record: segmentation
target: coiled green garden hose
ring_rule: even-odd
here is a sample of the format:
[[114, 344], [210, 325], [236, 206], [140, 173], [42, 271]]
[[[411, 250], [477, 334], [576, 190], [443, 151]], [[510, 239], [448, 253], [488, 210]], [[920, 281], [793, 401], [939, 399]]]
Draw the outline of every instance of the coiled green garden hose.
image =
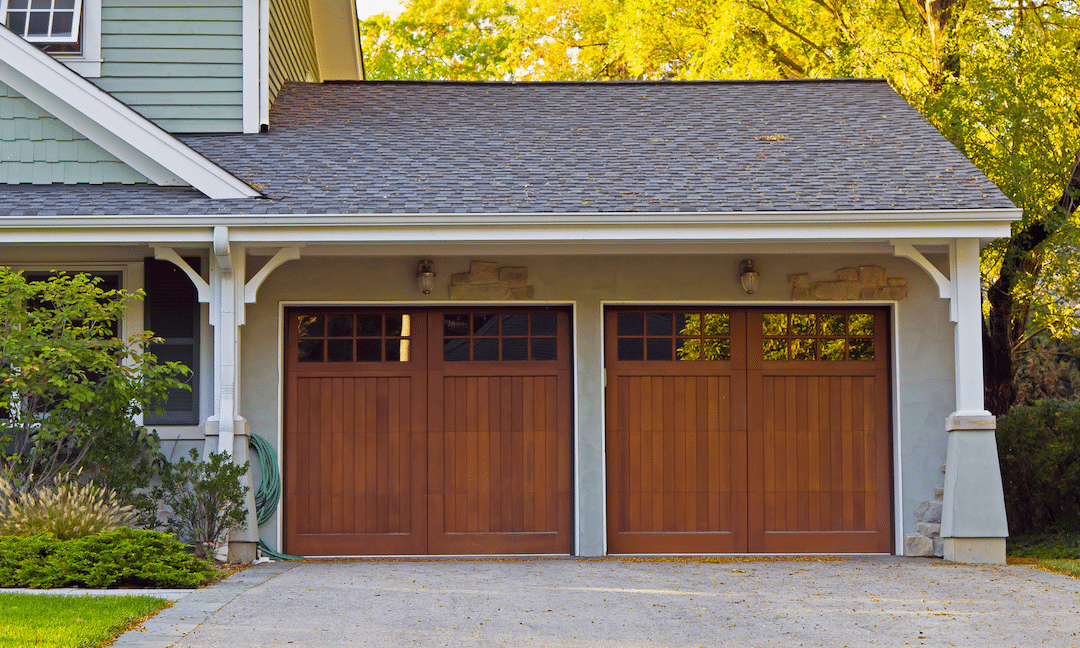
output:
[[[254, 494], [258, 524], [263, 524], [273, 516], [277, 508], [281, 493], [281, 481], [274, 449], [266, 439], [256, 434], [250, 434], [250, 444], [254, 449], [259, 458], [260, 478]], [[302, 557], [285, 554], [274, 551], [260, 538], [256, 546], [266, 555], [278, 560], [303, 560]]]

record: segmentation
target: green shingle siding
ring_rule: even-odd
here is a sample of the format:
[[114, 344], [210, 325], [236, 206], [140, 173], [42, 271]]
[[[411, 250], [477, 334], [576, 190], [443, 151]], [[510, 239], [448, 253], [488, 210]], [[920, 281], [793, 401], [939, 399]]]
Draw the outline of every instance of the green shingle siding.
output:
[[0, 184], [148, 183], [146, 178], [9, 87], [0, 82]]
[[308, 2], [304, 0], [270, 0], [269, 69], [269, 93], [271, 105], [285, 81], [315, 82], [320, 81]]
[[102, 77], [91, 80], [116, 98], [169, 132], [240, 132], [242, 128], [242, 9], [240, 0], [200, 0], [198, 4], [185, 0], [102, 0]]

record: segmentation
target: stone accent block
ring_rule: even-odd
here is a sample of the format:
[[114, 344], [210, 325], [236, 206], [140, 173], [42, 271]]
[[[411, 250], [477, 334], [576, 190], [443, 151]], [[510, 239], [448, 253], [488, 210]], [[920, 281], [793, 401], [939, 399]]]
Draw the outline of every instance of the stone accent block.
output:
[[470, 300], [481, 301], [485, 300], [530, 299], [534, 297], [534, 288], [528, 285], [528, 269], [524, 267], [499, 267], [497, 263], [472, 260], [470, 264], [470, 272], [452, 274], [449, 289], [449, 298], [456, 300]]
[[940, 538], [933, 539], [934, 551], [934, 557], [944, 557], [944, 540]]
[[528, 268], [524, 267], [501, 267], [499, 270], [499, 281], [505, 283], [512, 288], [523, 288], [527, 286], [528, 282]]
[[494, 284], [478, 285], [451, 285], [449, 288], [449, 295], [450, 299], [459, 300], [495, 300], [508, 299], [511, 293], [507, 285], [499, 283]]
[[934, 499], [939, 500], [943, 500], [944, 494], [944, 487], [934, 487]]
[[842, 268], [835, 271], [837, 279], [832, 281], [810, 282], [808, 273], [792, 274], [788, 276], [788, 282], [792, 287], [791, 299], [795, 300], [802, 299], [814, 299], [835, 301], [842, 300], [900, 300], [908, 297], [907, 279], [887, 276], [887, 270], [878, 266], [860, 266], [856, 268]]
[[934, 556], [934, 542], [929, 538], [919, 535], [910, 535], [905, 537], [904, 544], [904, 554], [907, 556]]
[[859, 281], [863, 286], [870, 287], [883, 287], [887, 285], [886, 269], [876, 266], [860, 266], [858, 270], [859, 276]]
[[499, 269], [497, 263], [480, 261], [473, 260], [470, 264], [471, 283], [476, 284], [489, 284], [499, 282]]
[[936, 523], [940, 524], [942, 512], [942, 502], [938, 501], [924, 501], [917, 506], [915, 510], [916, 520], [920, 522]]
[[836, 271], [836, 278], [841, 281], [859, 282], [860, 280], [859, 270], [857, 268], [841, 268]]
[[941, 526], [940, 523], [918, 522], [917, 525], [918, 532], [922, 535], [932, 538], [940, 538], [940, 530]]

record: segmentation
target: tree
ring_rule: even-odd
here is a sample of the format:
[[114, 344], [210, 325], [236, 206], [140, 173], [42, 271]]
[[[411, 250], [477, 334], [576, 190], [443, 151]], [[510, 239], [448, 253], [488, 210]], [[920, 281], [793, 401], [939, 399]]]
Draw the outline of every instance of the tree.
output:
[[[1039, 331], [1077, 339], [1080, 272], [1068, 264], [1079, 244], [1075, 213], [1080, 196], [1080, 2], [1076, 0], [799, 0], [597, 0], [593, 2], [555, 2], [551, 0], [513, 0], [487, 37], [501, 43], [499, 62], [485, 69], [486, 79], [726, 79], [884, 77], [961, 150], [1024, 212], [1009, 238], [998, 241], [984, 252], [986, 299], [984, 359], [987, 408], [1003, 415], [1016, 400], [1016, 357]], [[469, 58], [468, 50], [454, 50], [448, 37], [435, 36], [443, 56]], [[453, 33], [462, 26], [453, 22], [441, 25], [442, 34]], [[437, 4], [474, 5], [465, 0], [439, 0]], [[409, 12], [423, 3], [411, 0]], [[422, 73], [438, 75], [436, 66]]]
[[0, 470], [20, 492], [31, 490], [37, 485], [46, 485], [84, 465], [108, 481], [115, 469], [131, 472], [134, 455], [131, 448], [156, 450], [156, 439], [135, 423], [133, 418], [156, 400], [163, 400], [170, 387], [188, 388], [178, 378], [190, 372], [177, 362], [161, 364], [146, 350], [154, 335], [146, 331], [122, 340], [114, 333], [114, 325], [137, 295], [120, 290], [104, 290], [92, 276], [58, 274], [44, 281], [27, 281], [20, 272], [0, 267], [0, 411], [6, 415], [0, 437]]

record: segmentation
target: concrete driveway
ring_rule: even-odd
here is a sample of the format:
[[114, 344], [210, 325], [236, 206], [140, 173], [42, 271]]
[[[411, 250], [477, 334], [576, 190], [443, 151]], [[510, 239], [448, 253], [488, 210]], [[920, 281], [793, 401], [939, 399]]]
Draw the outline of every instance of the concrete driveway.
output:
[[886, 557], [743, 560], [713, 564], [692, 559], [682, 562], [623, 560], [381, 560], [264, 565], [241, 572], [224, 584], [190, 595], [115, 645], [188, 648], [277, 646], [312, 647], [351, 646], [639, 646], [662, 647], [745, 646], [1059, 646], [1080, 645], [1080, 580], [1022, 566], [1000, 568], [957, 565], [929, 559]]

